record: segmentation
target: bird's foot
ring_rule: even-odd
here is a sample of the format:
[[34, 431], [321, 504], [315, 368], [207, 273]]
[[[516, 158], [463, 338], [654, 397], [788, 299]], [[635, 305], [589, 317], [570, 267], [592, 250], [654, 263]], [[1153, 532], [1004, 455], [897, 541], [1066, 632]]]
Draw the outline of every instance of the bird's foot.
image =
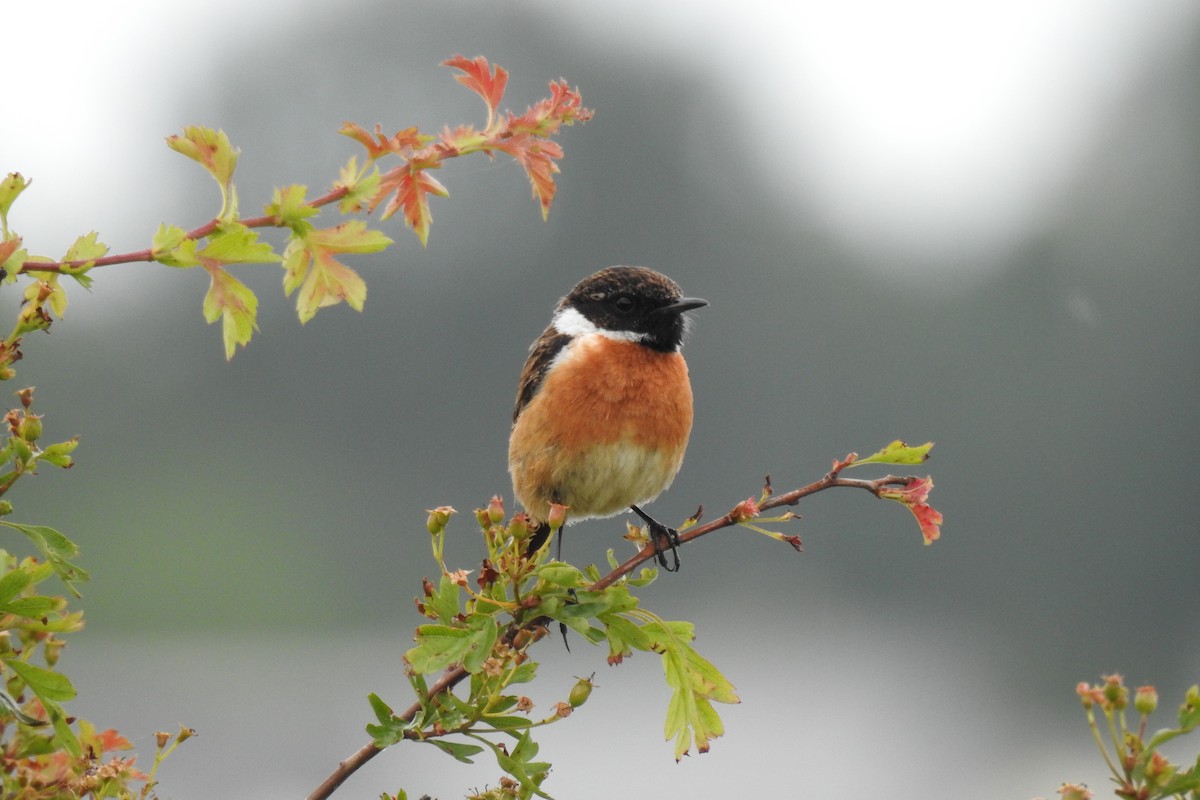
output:
[[[663, 569], [669, 572], [675, 572], [679, 570], [680, 562], [678, 551], [680, 540], [678, 531], [657, 521], [635, 505], [630, 508], [646, 523], [651, 542], [657, 561]], [[670, 566], [665, 554], [668, 549], [671, 553], [672, 559]]]

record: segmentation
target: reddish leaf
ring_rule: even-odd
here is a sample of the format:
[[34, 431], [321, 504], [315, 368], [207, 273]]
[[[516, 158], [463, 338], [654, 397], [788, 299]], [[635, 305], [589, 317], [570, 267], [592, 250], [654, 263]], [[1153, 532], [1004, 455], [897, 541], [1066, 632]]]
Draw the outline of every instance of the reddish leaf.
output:
[[533, 194], [540, 202], [543, 218], [547, 218], [556, 192], [556, 185], [552, 176], [560, 171], [554, 160], [563, 157], [563, 150], [557, 143], [537, 137], [527, 133], [520, 133], [497, 145], [497, 148], [511, 155], [525, 171], [531, 182]]
[[438, 181], [427, 173], [427, 169], [414, 162], [410, 162], [387, 173], [382, 179], [379, 193], [371, 204], [372, 211], [385, 196], [394, 190], [395, 194], [384, 209], [383, 218], [387, 219], [397, 211], [403, 209], [406, 222], [417, 235], [423, 246], [427, 241], [429, 228], [432, 220], [427, 197], [431, 193], [443, 197], [448, 196], [448, 190]]
[[377, 124], [373, 134], [356, 123], [345, 122], [339, 132], [357, 141], [367, 149], [369, 159], [375, 160], [388, 153], [392, 153], [405, 157], [415, 148], [421, 146], [421, 137], [416, 127], [405, 128], [389, 137], [383, 134], [381, 125]]
[[489, 107], [489, 126], [503, 96], [508, 78], [508, 72], [500, 66], [490, 67], [486, 57], [479, 56], [472, 60], [458, 54], [442, 64], [463, 72], [454, 76], [456, 80], [479, 95]]
[[926, 504], [919, 503], [909, 507], [918, 522], [925, 544], [930, 544], [940, 538], [940, 527], [943, 521], [942, 514]]
[[516, 117], [510, 114], [509, 127], [513, 132], [527, 132], [539, 136], [553, 135], [563, 124], [570, 125], [577, 121], [582, 122], [589, 121], [593, 116], [593, 111], [582, 106], [582, 98], [578, 91], [570, 88], [566, 81], [552, 81], [549, 85], [551, 96], [543, 99], [527, 109], [523, 115]]

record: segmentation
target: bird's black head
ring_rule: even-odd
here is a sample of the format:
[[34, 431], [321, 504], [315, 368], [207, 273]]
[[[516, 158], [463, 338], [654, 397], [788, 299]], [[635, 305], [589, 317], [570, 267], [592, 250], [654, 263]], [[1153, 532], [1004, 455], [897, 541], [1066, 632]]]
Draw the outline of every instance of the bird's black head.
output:
[[639, 342], [659, 351], [673, 352], [679, 349], [687, 329], [686, 311], [708, 305], [706, 300], [683, 297], [679, 286], [671, 279], [651, 269], [631, 266], [614, 266], [602, 270], [580, 281], [569, 294], [560, 301], [554, 323], [560, 333], [576, 334], [595, 330]]

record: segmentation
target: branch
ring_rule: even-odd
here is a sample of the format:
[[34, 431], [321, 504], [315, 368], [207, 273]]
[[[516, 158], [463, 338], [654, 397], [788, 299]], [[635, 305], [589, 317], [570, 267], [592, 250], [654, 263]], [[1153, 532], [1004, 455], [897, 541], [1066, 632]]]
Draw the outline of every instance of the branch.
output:
[[[891, 475], [871, 480], [844, 478], [839, 475], [840, 467], [850, 462], [835, 463], [835, 468], [818, 481], [777, 496], [773, 496], [758, 505], [759, 510], [795, 505], [805, 497], [831, 488], [856, 488], [868, 491], [877, 497], [892, 487], [909, 485], [914, 478]], [[383, 750], [370, 741], [338, 764], [331, 774], [309, 795], [308, 800], [325, 800], [355, 772]], [[680, 534], [679, 545], [686, 544], [715, 531], [747, 521], [751, 518], [740, 512], [744, 504], [739, 504], [735, 509], [719, 518]], [[588, 591], [599, 591], [617, 582], [645, 562], [655, 558], [654, 547], [646, 547], [590, 586]], [[431, 699], [444, 692], [450, 691], [470, 675], [461, 664], [447, 669], [429, 689], [428, 695]], [[503, 638], [510, 644], [519, 632], [545, 626], [551, 619], [543, 616], [519, 623], [515, 621], [509, 624]], [[410, 723], [422, 709], [419, 700], [398, 716]]]
[[[142, 262], [156, 262], [151, 248], [102, 257], [97, 259], [48, 262], [44, 261], [28, 260], [22, 263], [16, 274], [22, 274], [33, 271], [59, 273], [85, 267], [93, 268], [118, 264]], [[248, 228], [287, 227], [287, 223], [277, 215], [265, 215], [259, 217], [239, 219], [239, 223]], [[342, 186], [332, 190], [325, 195], [306, 203], [313, 208], [319, 208], [341, 200], [349, 191], [348, 187]], [[198, 240], [215, 233], [222, 223], [217, 217], [187, 233], [185, 240]]]
[[[870, 492], [877, 497], [887, 487], [907, 484], [912, 478], [890, 475], [872, 480], [841, 478], [838, 471], [832, 471], [819, 480], [781, 495], [775, 496], [759, 504], [760, 510], [796, 505], [803, 498], [827, 489], [840, 487], [859, 488]], [[631, 572], [640, 565], [656, 556], [653, 548], [648, 547], [642, 550], [591, 586], [589, 590], [599, 590], [605, 588]], [[748, 520], [737, 516], [734, 509], [719, 518], [679, 534], [679, 546], [716, 531]]]

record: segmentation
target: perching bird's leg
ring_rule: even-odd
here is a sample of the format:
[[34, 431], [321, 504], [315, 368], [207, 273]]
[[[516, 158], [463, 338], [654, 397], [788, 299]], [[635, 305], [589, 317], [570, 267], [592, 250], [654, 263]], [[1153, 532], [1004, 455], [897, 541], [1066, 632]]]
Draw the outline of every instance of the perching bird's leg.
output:
[[[646, 523], [656, 558], [661, 567], [669, 572], [678, 572], [680, 561], [677, 549], [680, 543], [678, 531], [662, 524], [648, 515], [635, 505], [631, 505], [631, 509]], [[668, 547], [672, 555], [673, 566], [669, 566], [664, 554]]]

